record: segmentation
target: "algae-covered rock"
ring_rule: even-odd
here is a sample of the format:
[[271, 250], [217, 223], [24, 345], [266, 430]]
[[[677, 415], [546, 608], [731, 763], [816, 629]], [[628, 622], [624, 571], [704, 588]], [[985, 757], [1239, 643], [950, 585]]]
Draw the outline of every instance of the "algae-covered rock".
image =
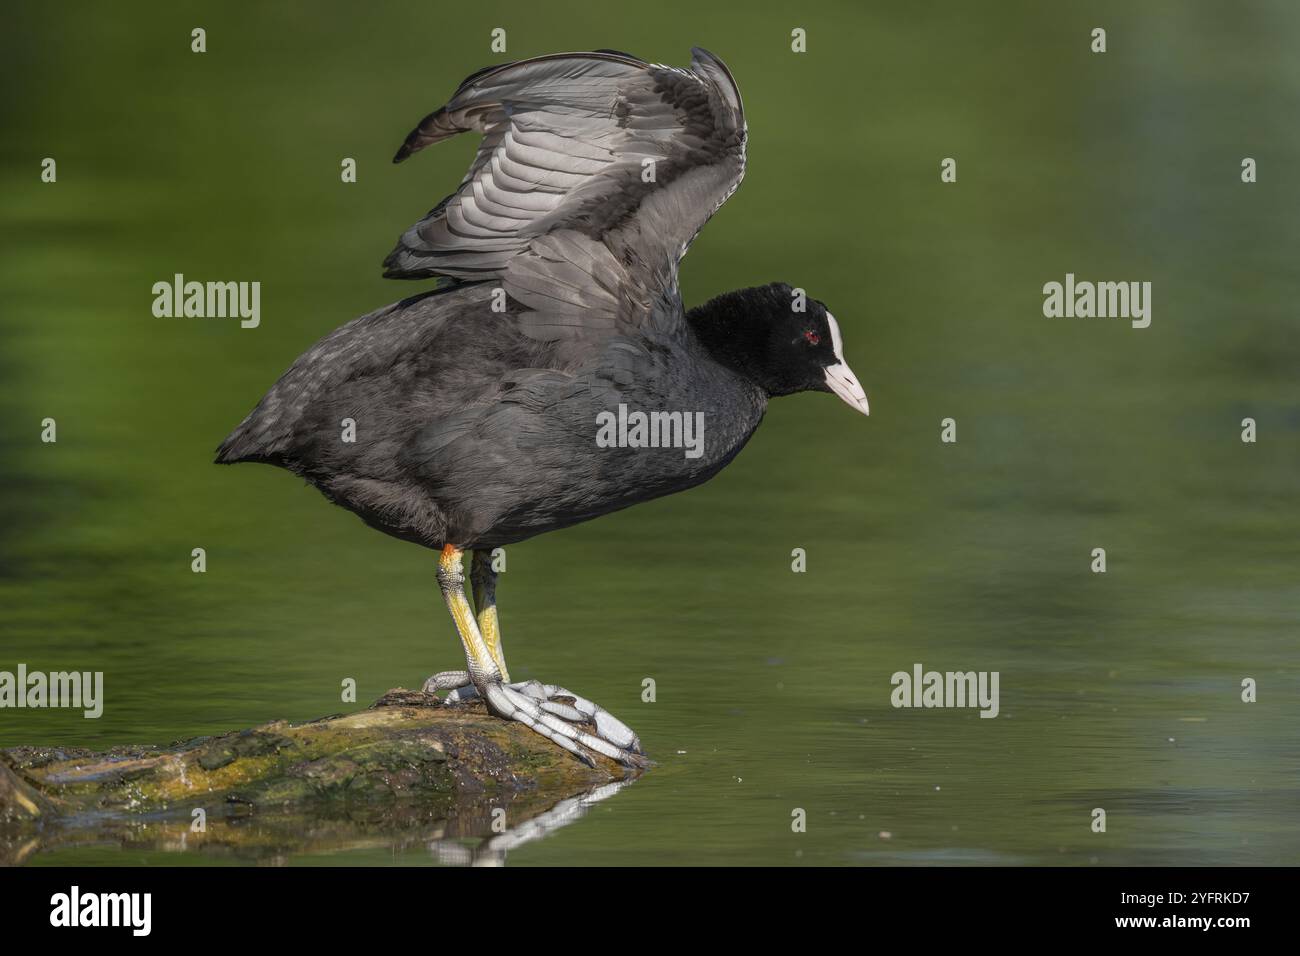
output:
[[[431, 695], [395, 689], [364, 711], [297, 724], [278, 721], [253, 728], [166, 747], [125, 747], [99, 752], [21, 746], [0, 753], [0, 864], [21, 862], [40, 850], [93, 842], [145, 848], [194, 850], [258, 858], [301, 852], [418, 841], [433, 843], [454, 837], [489, 836], [501, 847], [503, 833], [570, 802], [565, 819], [590, 800], [609, 795], [600, 785], [624, 779], [624, 770], [610, 760], [591, 768], [520, 724], [492, 717], [477, 701], [448, 708]], [[452, 858], [472, 851], [448, 845]]]

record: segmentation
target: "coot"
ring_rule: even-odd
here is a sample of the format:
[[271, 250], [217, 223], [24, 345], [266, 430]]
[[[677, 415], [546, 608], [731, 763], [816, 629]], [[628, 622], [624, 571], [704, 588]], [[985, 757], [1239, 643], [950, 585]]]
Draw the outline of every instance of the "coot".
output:
[[[746, 128], [739, 91], [724, 63], [695, 48], [690, 70], [657, 65], [614, 51], [549, 55], [486, 69], [467, 78], [446, 106], [428, 115], [408, 137], [393, 161], [462, 132], [478, 130], [483, 140], [459, 188], [403, 234], [384, 264], [386, 277], [441, 280], [439, 287], [356, 319], [323, 338], [293, 364], [219, 448], [217, 462], [265, 462], [291, 470], [374, 528], [440, 552], [436, 577], [465, 649], [467, 670], [439, 673], [425, 682], [426, 691], [447, 690], [449, 702], [478, 696], [499, 717], [518, 720], [588, 762], [594, 751], [633, 767], [645, 764], [639, 740], [626, 725], [595, 704], [556, 685], [509, 681], [497, 615], [491, 550], [705, 482], [734, 458], [758, 426], [770, 398], [808, 390], [834, 393], [865, 415], [868, 399], [843, 357], [840, 329], [823, 304], [782, 283], [737, 290], [686, 312], [678, 290], [678, 263], [703, 225], [739, 185], [745, 169]], [[461, 554], [470, 550], [473, 608], [465, 593]]]

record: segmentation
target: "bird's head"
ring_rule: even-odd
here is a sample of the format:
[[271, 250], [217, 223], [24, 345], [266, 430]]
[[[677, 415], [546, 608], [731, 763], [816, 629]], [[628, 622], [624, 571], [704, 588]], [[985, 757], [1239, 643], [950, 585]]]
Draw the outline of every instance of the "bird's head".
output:
[[749, 377], [772, 397], [806, 391], [831, 392], [860, 413], [870, 414], [866, 393], [844, 358], [842, 335], [837, 321], [824, 304], [783, 282], [727, 293], [690, 312], [690, 322], [716, 359]]

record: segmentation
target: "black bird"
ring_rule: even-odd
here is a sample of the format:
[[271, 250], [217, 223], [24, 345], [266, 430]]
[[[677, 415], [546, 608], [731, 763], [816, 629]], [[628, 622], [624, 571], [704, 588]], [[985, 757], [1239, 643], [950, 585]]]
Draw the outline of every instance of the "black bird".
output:
[[[865, 415], [867, 396], [844, 361], [839, 327], [823, 304], [782, 283], [733, 291], [685, 312], [678, 289], [678, 263], [701, 227], [738, 187], [744, 172], [747, 131], [738, 88], [722, 61], [695, 48], [690, 70], [657, 65], [614, 51], [549, 55], [482, 70], [463, 82], [449, 103], [420, 122], [393, 159], [397, 163], [424, 147], [472, 129], [483, 134], [478, 152], [461, 186], [408, 231], [385, 261], [386, 277], [442, 280], [443, 286], [356, 319], [325, 337], [297, 360], [218, 449], [218, 462], [264, 461], [290, 470], [382, 532], [440, 551], [437, 578], [463, 644], [468, 669], [429, 677], [425, 691], [448, 690], [451, 702], [478, 696], [499, 717], [520, 721], [588, 762], [593, 751], [635, 767], [645, 765], [639, 740], [625, 724], [591, 702], [555, 685], [510, 682], [502, 650], [490, 550], [703, 483], [731, 461], [758, 427], [770, 398], [808, 390], [834, 393]], [[464, 592], [461, 557], [469, 549], [475, 610]]]

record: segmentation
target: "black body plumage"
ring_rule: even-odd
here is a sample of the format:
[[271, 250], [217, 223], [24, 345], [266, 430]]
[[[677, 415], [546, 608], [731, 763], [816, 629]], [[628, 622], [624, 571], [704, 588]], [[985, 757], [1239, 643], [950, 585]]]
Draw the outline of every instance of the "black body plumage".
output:
[[[334, 330], [298, 359], [218, 449], [218, 462], [262, 461], [293, 471], [382, 532], [429, 547], [484, 548], [505, 545], [700, 484], [730, 462], [760, 424], [769, 397], [807, 389], [830, 391], [827, 367], [843, 367], [835, 323], [821, 304], [782, 284], [728, 293], [686, 315], [677, 290], [677, 263], [702, 225], [736, 188], [744, 172], [745, 129], [739, 94], [721, 61], [697, 49], [690, 71], [657, 66], [614, 52], [544, 57], [479, 72], [411, 133], [397, 158], [467, 129], [481, 130], [484, 142], [462, 186], [404, 234], [385, 264], [389, 276], [450, 279], [451, 285], [382, 308]], [[602, 415], [624, 410], [700, 415], [705, 429], [698, 457], [677, 447], [605, 447], [596, 440]], [[350, 419], [355, 440], [340, 437]]]

